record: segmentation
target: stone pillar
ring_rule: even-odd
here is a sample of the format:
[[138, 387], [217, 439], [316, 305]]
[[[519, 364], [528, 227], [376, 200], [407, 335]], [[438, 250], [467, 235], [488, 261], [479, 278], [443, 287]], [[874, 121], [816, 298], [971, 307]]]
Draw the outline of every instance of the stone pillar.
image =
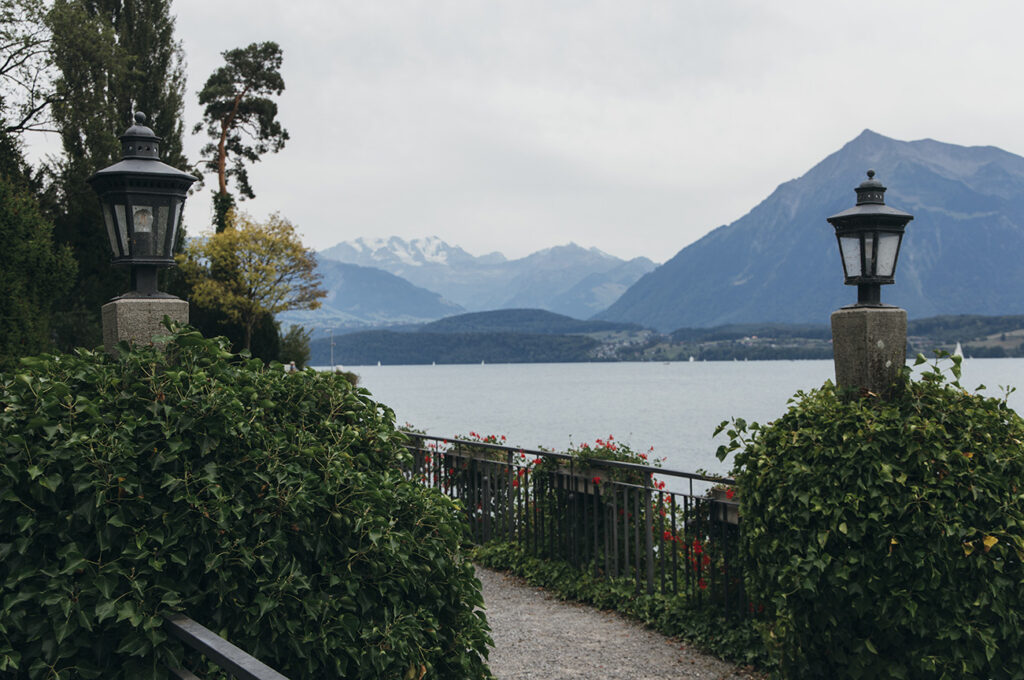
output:
[[836, 383], [840, 393], [856, 397], [867, 391], [880, 396], [888, 393], [900, 369], [906, 363], [906, 346], [907, 318], [906, 311], [897, 307], [865, 307], [850, 306], [833, 312], [831, 318]]
[[103, 338], [105, 349], [112, 354], [117, 343], [123, 340], [140, 344], [154, 344], [153, 336], [166, 335], [167, 331], [162, 324], [163, 317], [168, 315], [174, 322], [189, 323], [189, 306], [187, 302], [173, 296], [159, 297], [118, 298], [102, 306]]

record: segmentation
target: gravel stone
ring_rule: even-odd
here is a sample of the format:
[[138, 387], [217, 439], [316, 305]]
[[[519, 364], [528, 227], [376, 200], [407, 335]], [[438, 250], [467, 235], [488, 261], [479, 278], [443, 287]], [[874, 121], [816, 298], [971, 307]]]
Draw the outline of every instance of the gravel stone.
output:
[[489, 666], [498, 680], [554, 680], [584, 678], [632, 680], [663, 680], [673, 678], [688, 678], [712, 680], [747, 680], [764, 676], [694, 650], [682, 641], [666, 637], [614, 612], [601, 611], [586, 605], [560, 600], [543, 589], [530, 586], [520, 578], [476, 565], [476, 574], [482, 583], [487, 616], [495, 645], [489, 655]]

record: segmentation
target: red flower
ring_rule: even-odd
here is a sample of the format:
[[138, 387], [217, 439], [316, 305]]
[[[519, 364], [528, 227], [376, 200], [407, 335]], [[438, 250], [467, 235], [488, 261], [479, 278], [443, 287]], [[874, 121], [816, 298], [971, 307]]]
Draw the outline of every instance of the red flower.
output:
[[518, 476], [522, 476], [525, 474], [526, 470], [525, 468], [521, 468], [519, 469], [518, 470]]
[[732, 500], [734, 498], [735, 494], [735, 490], [732, 488], [728, 488], [726, 491], [726, 497], [728, 500]]
[[706, 590], [707, 588], [707, 584], [703, 578], [698, 579], [698, 587], [702, 590]]
[[640, 453], [639, 456], [642, 460], [647, 460], [647, 455], [643, 453]]
[[425, 456], [424, 459], [426, 464], [431, 464], [432, 462], [432, 458], [428, 455], [429, 456]]
[[512, 486], [515, 487], [519, 487], [519, 480], [517, 479], [513, 479]]
[[601, 481], [600, 477], [595, 476], [592, 481], [593, 481], [594, 484], [599, 484], [602, 482]]
[[667, 541], [671, 541], [672, 539], [672, 534], [669, 530], [665, 530], [663, 533], [663, 540]]

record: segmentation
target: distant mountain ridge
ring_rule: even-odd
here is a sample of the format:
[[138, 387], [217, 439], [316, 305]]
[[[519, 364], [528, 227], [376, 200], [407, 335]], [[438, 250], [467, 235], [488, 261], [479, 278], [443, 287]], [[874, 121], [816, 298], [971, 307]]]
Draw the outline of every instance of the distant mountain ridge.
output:
[[464, 311], [461, 307], [445, 300], [438, 294], [416, 286], [406, 280], [379, 269], [344, 263], [318, 257], [317, 271], [322, 278], [321, 285], [328, 293], [317, 310], [293, 311], [279, 314], [277, 318], [285, 326], [296, 324], [315, 329], [317, 335], [323, 334], [327, 328], [358, 327], [404, 323], [418, 323], [456, 314]]
[[897, 141], [867, 130], [796, 179], [781, 184], [768, 198], [733, 223], [715, 229], [633, 284], [617, 301], [594, 318], [637, 323], [666, 332], [683, 327], [704, 327], [742, 323], [826, 323], [830, 312], [857, 299], [853, 288], [843, 286], [842, 269], [833, 230], [824, 219], [855, 204], [854, 187], [865, 179], [865, 171], [872, 168], [888, 190], [885, 203], [914, 214], [900, 252], [895, 285], [882, 287], [882, 301], [906, 308], [911, 319], [950, 313], [996, 315], [1024, 313], [1024, 158], [993, 147], [964, 147], [931, 140]]
[[319, 253], [322, 258], [381, 269], [423, 288], [435, 292], [448, 301], [470, 311], [517, 308], [539, 308], [577, 318], [587, 318], [607, 307], [644, 274], [654, 269], [656, 264], [644, 257], [626, 261], [593, 248], [587, 249], [572, 243], [539, 251], [513, 261], [496, 252], [477, 257], [434, 237], [406, 241], [396, 236], [386, 239], [359, 239], [340, 243]]
[[538, 309], [511, 309], [463, 314], [449, 317], [425, 324], [418, 329], [420, 332], [437, 333], [481, 333], [552, 334], [584, 334], [611, 331], [638, 331], [643, 329], [634, 324], [604, 321], [585, 321]]

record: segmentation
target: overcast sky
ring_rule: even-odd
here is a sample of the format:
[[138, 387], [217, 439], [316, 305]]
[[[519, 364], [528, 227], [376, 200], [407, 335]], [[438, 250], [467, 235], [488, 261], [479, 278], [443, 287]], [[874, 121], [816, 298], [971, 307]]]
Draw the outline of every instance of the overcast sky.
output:
[[[307, 245], [320, 249], [357, 237], [438, 236], [477, 255], [497, 249], [512, 257], [572, 241], [622, 257], [646, 256], [661, 263], [713, 228], [741, 217], [782, 182], [798, 176], [867, 128], [901, 140], [929, 138], [963, 145], [993, 145], [1024, 155], [1024, 2], [995, 2], [764, 0], [653, 1], [541, 0], [175, 0], [173, 7], [188, 63], [187, 128], [200, 119], [195, 94], [221, 60], [221, 51], [271, 39], [283, 46], [286, 89], [280, 99], [280, 118], [292, 137], [281, 153], [268, 155], [249, 172], [257, 198], [241, 205], [258, 218], [277, 210], [297, 224]], [[191, 234], [210, 223], [210, 178], [207, 191], [190, 199], [187, 217]], [[204, 139], [193, 136], [185, 148], [194, 159]]]

